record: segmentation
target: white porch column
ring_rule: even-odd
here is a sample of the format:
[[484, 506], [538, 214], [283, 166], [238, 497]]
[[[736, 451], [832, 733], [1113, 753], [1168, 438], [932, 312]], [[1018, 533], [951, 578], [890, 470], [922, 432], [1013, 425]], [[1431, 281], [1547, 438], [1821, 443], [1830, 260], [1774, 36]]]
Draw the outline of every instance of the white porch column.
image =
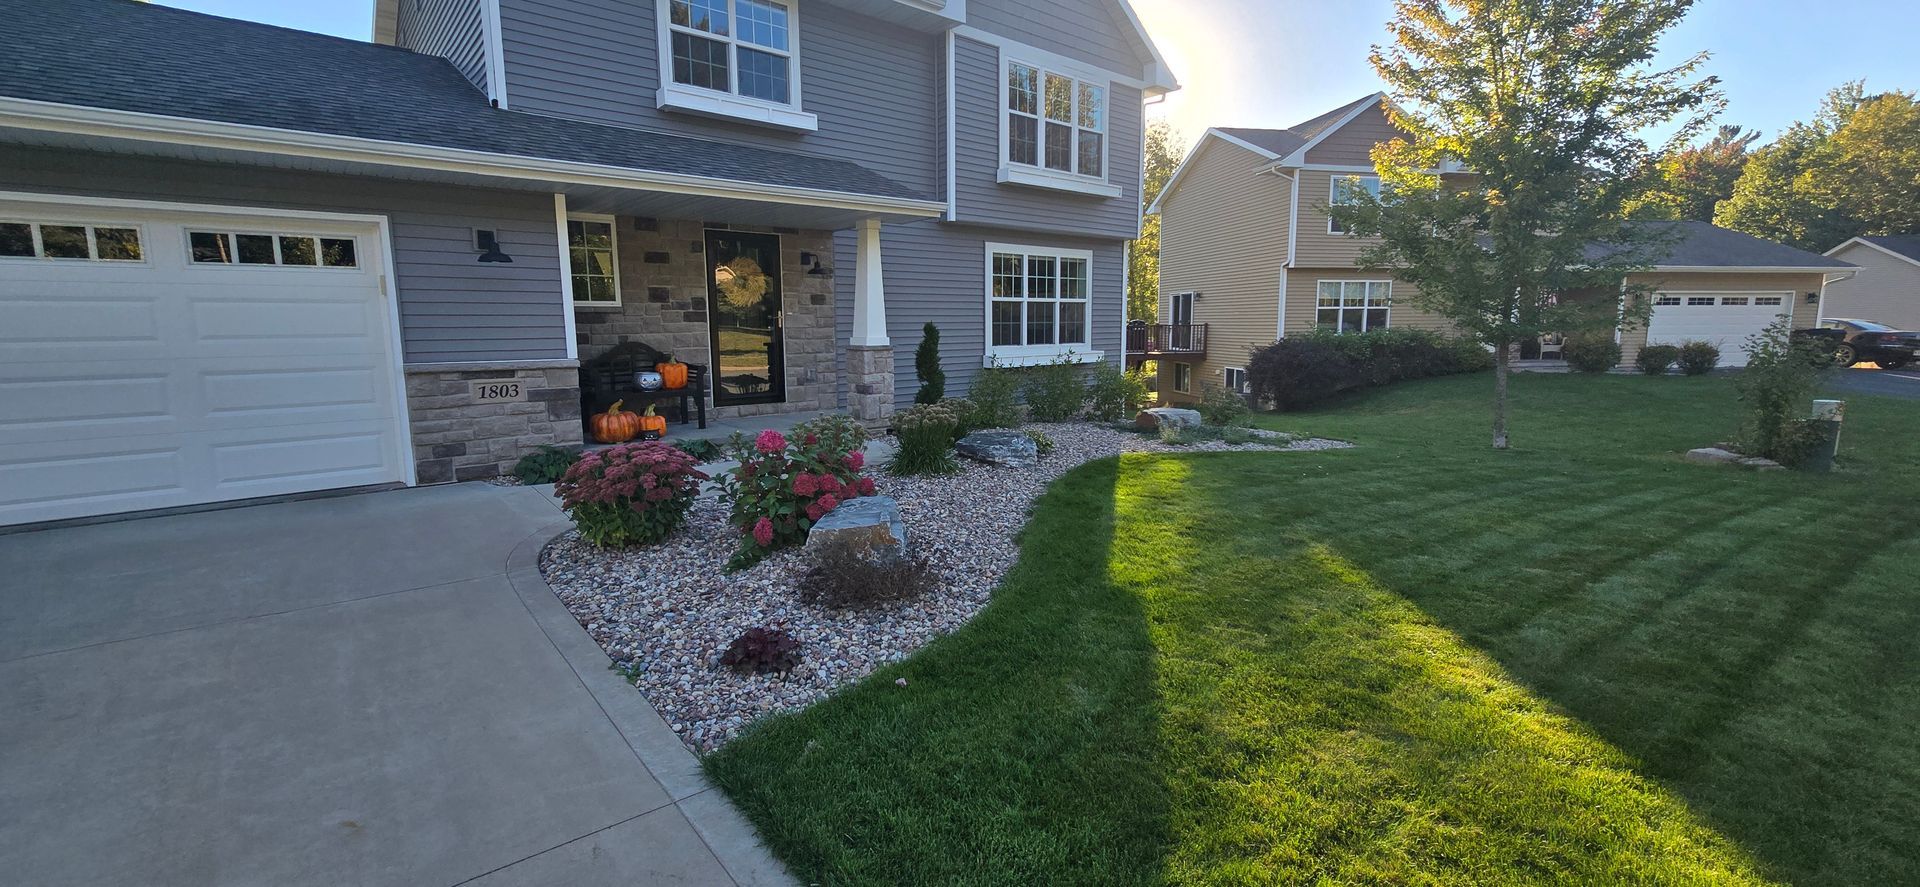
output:
[[865, 219], [857, 223], [856, 276], [854, 298], [854, 316], [850, 345], [857, 347], [890, 346], [887, 328], [883, 275], [884, 266], [881, 243], [881, 222], [876, 219]]
[[857, 244], [855, 260], [854, 315], [846, 362], [850, 394], [848, 408], [854, 417], [871, 427], [881, 428], [889, 424], [893, 410], [894, 392], [893, 351], [887, 331], [881, 240], [882, 227], [878, 219], [864, 219], [856, 225]]

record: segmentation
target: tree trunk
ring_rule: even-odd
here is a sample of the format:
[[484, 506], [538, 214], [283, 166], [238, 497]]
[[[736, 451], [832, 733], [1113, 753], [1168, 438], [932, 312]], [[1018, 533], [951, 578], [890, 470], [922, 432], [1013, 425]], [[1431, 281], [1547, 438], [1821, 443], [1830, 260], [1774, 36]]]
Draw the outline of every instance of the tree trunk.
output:
[[1495, 388], [1493, 410], [1492, 443], [1494, 450], [1508, 450], [1507, 416], [1510, 346], [1506, 343], [1501, 343], [1495, 349]]

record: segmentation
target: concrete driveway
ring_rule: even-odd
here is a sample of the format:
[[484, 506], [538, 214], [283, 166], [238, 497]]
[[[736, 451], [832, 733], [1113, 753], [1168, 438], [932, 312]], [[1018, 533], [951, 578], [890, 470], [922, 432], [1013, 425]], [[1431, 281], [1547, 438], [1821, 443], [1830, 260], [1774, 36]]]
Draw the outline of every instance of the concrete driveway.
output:
[[1865, 367], [1856, 367], [1843, 370], [1836, 374], [1830, 387], [1841, 394], [1860, 394], [1884, 396], [1908, 399], [1920, 399], [1920, 367], [1911, 367], [1896, 371], [1883, 370]]
[[565, 518], [540, 490], [467, 483], [0, 536], [0, 881], [19, 884], [314, 885], [691, 884], [784, 883], [786, 877], [644, 698], [607, 669], [608, 661], [539, 578], [534, 558]]

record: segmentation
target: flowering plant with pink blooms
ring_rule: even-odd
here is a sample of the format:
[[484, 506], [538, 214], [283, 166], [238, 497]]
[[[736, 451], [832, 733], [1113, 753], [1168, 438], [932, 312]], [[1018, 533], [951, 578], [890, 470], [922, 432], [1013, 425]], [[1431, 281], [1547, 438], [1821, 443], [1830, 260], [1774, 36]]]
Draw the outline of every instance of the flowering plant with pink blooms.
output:
[[812, 526], [845, 500], [874, 494], [875, 482], [863, 474], [866, 430], [848, 416], [829, 416], [798, 425], [789, 436], [769, 429], [750, 439], [736, 434], [729, 453], [741, 464], [719, 480], [730, 507], [730, 520], [743, 534], [741, 548], [732, 561], [735, 567], [751, 564], [775, 549], [804, 542]]
[[697, 497], [701, 482], [708, 479], [691, 455], [670, 444], [654, 441], [627, 444], [586, 453], [556, 482], [555, 491], [585, 540], [605, 548], [658, 542], [684, 524], [686, 513]]

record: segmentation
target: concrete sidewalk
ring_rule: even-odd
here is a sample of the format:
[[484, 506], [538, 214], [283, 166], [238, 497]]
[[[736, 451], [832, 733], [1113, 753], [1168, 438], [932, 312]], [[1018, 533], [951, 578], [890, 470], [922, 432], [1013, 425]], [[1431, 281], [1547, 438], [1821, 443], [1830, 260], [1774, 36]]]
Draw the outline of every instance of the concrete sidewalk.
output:
[[643, 697], [607, 668], [608, 660], [541, 581], [535, 564], [540, 546], [566, 524], [549, 496], [540, 490], [467, 483], [0, 536], [0, 874], [7, 883], [220, 885], [785, 884], [788, 878]]

